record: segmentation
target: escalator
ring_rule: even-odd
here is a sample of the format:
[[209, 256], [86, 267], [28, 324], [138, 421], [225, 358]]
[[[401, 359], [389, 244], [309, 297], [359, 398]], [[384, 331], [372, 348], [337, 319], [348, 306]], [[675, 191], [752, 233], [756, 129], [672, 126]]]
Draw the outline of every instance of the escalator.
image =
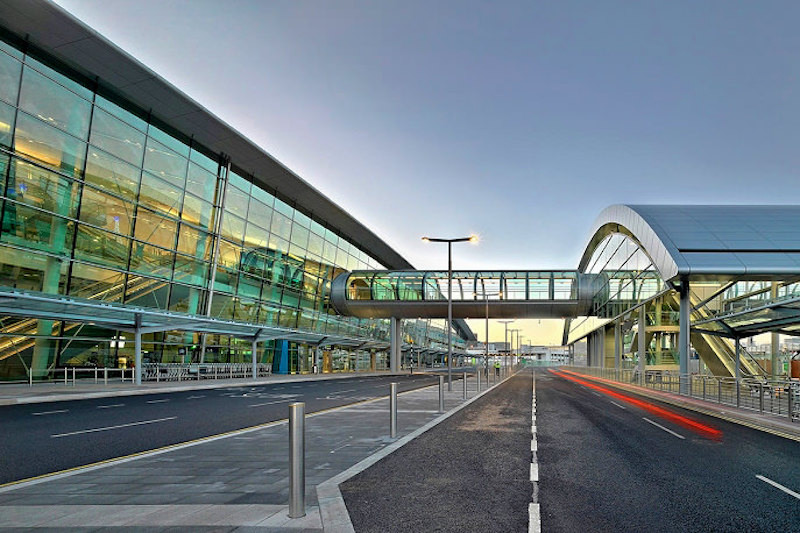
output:
[[[724, 338], [692, 331], [690, 337], [691, 344], [705, 364], [714, 375], [721, 377], [730, 377], [735, 376], [735, 370], [736, 362], [735, 349], [732, 342]], [[743, 377], [764, 376], [766, 373], [743, 347], [740, 347], [741, 372]], [[693, 307], [691, 314], [691, 321], [697, 321], [707, 319], [713, 316], [702, 306], [697, 309], [694, 309], [702, 300], [692, 292], [689, 299]], [[671, 292], [664, 296], [673, 308], [679, 308], [679, 303], [677, 293]]]

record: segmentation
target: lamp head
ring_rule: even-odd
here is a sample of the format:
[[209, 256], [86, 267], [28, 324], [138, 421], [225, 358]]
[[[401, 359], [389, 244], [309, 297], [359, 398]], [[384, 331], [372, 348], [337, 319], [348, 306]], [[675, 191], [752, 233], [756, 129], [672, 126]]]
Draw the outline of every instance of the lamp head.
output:
[[472, 234], [469, 239], [469, 242], [475, 244], [477, 244], [479, 240], [479, 239], [478, 235], [474, 234]]
[[422, 239], [423, 242], [429, 243], [430, 241], [429, 237], [423, 236]]

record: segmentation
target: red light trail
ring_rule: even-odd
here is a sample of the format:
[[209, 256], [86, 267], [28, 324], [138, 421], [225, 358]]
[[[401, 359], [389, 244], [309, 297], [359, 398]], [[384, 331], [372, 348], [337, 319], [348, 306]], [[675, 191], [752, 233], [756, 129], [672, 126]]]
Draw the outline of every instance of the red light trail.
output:
[[559, 376], [615, 398], [645, 410], [661, 418], [671, 421], [704, 437], [718, 441], [722, 440], [722, 431], [706, 425], [653, 404], [618, 392], [596, 384], [581, 378], [571, 372], [550, 370], [553, 373]]

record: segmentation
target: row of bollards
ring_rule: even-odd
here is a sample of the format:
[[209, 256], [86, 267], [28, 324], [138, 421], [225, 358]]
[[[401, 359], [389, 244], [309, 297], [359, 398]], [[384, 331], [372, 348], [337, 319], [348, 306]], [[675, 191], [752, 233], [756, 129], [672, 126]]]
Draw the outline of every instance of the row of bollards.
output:
[[[304, 425], [305, 415], [305, 403], [297, 402], [289, 405], [289, 444], [290, 450], [289, 473], [289, 518], [300, 518], [305, 516], [305, 431]], [[389, 400], [390, 424], [390, 438], [395, 439], [397, 435], [397, 383], [391, 383]], [[438, 379], [439, 404], [438, 413], [444, 413], [444, 376], [439, 374]], [[467, 399], [468, 395], [467, 382], [467, 372], [463, 372], [463, 399]], [[480, 371], [476, 372], [478, 393], [480, 392], [481, 384]], [[487, 375], [487, 388], [490, 380]]]

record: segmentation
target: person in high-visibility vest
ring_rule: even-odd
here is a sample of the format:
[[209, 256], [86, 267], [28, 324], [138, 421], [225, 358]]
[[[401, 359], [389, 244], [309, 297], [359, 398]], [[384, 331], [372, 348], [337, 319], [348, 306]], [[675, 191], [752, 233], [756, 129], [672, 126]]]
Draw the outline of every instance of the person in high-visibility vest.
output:
[[496, 361], [495, 364], [495, 370], [496, 376], [499, 376], [500, 374], [501, 363], [498, 361]]

